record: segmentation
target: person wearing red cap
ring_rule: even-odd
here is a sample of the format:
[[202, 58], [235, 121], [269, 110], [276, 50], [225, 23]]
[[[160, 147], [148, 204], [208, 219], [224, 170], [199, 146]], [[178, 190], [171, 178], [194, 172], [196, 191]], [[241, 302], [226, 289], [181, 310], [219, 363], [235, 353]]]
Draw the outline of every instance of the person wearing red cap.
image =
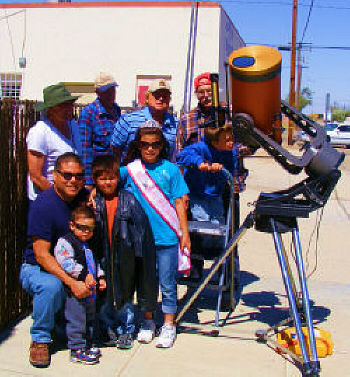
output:
[[[204, 136], [204, 128], [198, 127], [203, 123], [211, 120], [212, 94], [211, 81], [209, 71], [198, 75], [194, 80], [194, 87], [198, 100], [198, 104], [195, 108], [191, 109], [189, 113], [183, 115], [179, 122], [177, 133], [176, 146], [178, 155], [185, 146], [199, 142]], [[240, 217], [239, 194], [245, 190], [245, 181], [248, 175], [248, 170], [245, 169], [243, 163], [243, 157], [252, 153], [250, 149], [240, 143], [235, 141], [233, 147], [239, 157], [238, 169], [233, 172], [235, 213], [234, 223], [235, 229], [238, 229], [240, 222]], [[200, 279], [202, 274], [203, 265], [203, 261], [193, 259], [191, 261], [192, 265], [191, 276], [192, 279]], [[235, 251], [235, 267], [239, 273], [239, 259], [237, 249]], [[188, 206], [188, 197], [186, 197], [186, 206]], [[235, 285], [239, 285], [239, 281], [235, 281]]]
[[186, 145], [200, 141], [204, 134], [204, 129], [199, 127], [199, 125], [209, 120], [211, 115], [212, 97], [211, 81], [209, 72], [205, 72], [197, 76], [194, 80], [194, 86], [196, 95], [198, 99], [198, 104], [195, 108], [191, 109], [188, 114], [184, 114], [179, 123], [177, 133], [177, 141], [176, 139], [177, 152], [181, 151]]

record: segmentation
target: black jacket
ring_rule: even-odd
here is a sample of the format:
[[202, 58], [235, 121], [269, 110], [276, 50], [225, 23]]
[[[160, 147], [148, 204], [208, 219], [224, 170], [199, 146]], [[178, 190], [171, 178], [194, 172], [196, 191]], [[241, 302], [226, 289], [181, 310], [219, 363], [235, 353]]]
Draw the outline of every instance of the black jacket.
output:
[[133, 194], [126, 190], [120, 190], [117, 211], [114, 220], [112, 231], [112, 241], [110, 246], [108, 235], [107, 224], [107, 215], [105, 201], [101, 193], [97, 191], [96, 198], [96, 228], [94, 240], [96, 246], [100, 253], [101, 266], [105, 273], [107, 284], [107, 299], [111, 300], [119, 307], [123, 305], [130, 297], [130, 289], [124, 288], [136, 285], [130, 281], [135, 276], [135, 257], [142, 257], [146, 266], [147, 276], [143, 278], [148, 279], [143, 286], [147, 286], [152, 292], [148, 292], [153, 297], [157, 294], [153, 291], [158, 290], [156, 279], [155, 258], [155, 247], [153, 235], [148, 219], [141, 206]]

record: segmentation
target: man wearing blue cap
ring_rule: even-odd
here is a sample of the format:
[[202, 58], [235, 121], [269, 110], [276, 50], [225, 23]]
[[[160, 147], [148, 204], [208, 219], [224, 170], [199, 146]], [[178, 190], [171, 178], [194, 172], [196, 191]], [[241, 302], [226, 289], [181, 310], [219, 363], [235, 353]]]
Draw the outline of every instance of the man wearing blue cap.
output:
[[96, 78], [94, 84], [97, 97], [95, 101], [83, 108], [79, 117], [79, 129], [81, 137], [82, 149], [82, 157], [85, 174], [85, 183], [88, 188], [92, 188], [93, 182], [91, 167], [92, 162], [97, 155], [114, 155], [110, 143], [111, 135], [114, 129], [114, 125], [121, 115], [121, 108], [115, 103], [116, 89], [118, 85], [113, 76], [107, 73], [101, 72]]

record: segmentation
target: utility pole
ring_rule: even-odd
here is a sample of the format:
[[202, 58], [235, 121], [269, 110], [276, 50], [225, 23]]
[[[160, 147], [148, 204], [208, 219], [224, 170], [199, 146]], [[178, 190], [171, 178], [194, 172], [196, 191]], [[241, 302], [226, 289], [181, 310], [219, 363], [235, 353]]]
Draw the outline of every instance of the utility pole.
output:
[[296, 106], [299, 111], [300, 109], [301, 104], [300, 102], [301, 92], [301, 88], [302, 70], [301, 54], [301, 50], [302, 46], [300, 42], [298, 45], [298, 54], [297, 73], [297, 82], [296, 101]]
[[[297, 0], [293, 0], [293, 6], [292, 29], [292, 47], [291, 62], [290, 81], [289, 104], [294, 107], [295, 105], [295, 77], [296, 55], [296, 37], [297, 15]], [[293, 145], [293, 139], [294, 123], [289, 119], [288, 134], [288, 145]]]

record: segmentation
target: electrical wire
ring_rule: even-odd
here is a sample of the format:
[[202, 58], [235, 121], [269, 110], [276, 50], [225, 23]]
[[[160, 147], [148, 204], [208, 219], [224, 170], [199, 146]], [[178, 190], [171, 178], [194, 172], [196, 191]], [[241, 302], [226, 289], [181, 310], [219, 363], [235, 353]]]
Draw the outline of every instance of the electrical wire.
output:
[[338, 204], [343, 211], [344, 213], [347, 217], [350, 222], [350, 215], [344, 205], [341, 201], [338, 195], [337, 189], [335, 189], [334, 194], [335, 192], [335, 197]]
[[300, 43], [299, 46], [302, 44], [305, 36], [305, 34], [309, 24], [310, 18], [314, 3], [314, 0], [311, 0], [311, 2], [308, 15], [304, 28], [302, 35], [301, 41], [298, 43]]
[[22, 52], [21, 56], [24, 57], [24, 51], [26, 42], [27, 32], [27, 23], [26, 10], [24, 10], [24, 31], [22, 47]]
[[320, 227], [324, 211], [324, 206], [321, 210], [317, 211], [317, 216], [315, 226], [310, 236], [308, 247], [305, 256], [305, 258], [306, 272], [309, 268], [310, 263], [309, 265], [310, 248], [313, 237], [316, 231], [315, 248], [315, 263], [313, 269], [307, 274], [306, 278], [307, 280], [314, 274], [317, 269], [318, 265], [318, 247], [319, 243]]
[[0, 17], [0, 21], [6, 19], [7, 19], [11, 17], [20, 13], [25, 12], [25, 10], [23, 9], [21, 10], [20, 10], [16, 12], [12, 13], [8, 15], [7, 14], [4, 16]]
[[[310, 44], [306, 43], [304, 43], [304, 48], [302, 45], [301, 49], [310, 49], [308, 50], [317, 49], [324, 49], [343, 50], [350, 50], [350, 46], [314, 46]], [[286, 47], [287, 47], [291, 49], [291, 46], [285, 46], [274, 44], [259, 43], [253, 42], [246, 42], [246, 45], [261, 45], [273, 47], [277, 48], [282, 47], [284, 47], [284, 49], [282, 50], [289, 51]]]
[[[247, 5], [255, 4], [258, 5], [272, 5], [281, 6], [279, 5], [292, 6], [292, 2], [276, 1], [259, 1], [231, 0], [221, 0], [220, 3], [235, 3]], [[326, 9], [345, 10], [350, 10], [350, 7], [345, 6], [323, 5], [316, 5], [315, 8], [322, 9]], [[308, 4], [299, 3], [297, 7], [310, 7], [310, 5]], [[210, 1], [205, 1], [208, 2], [212, 2]]]
[[12, 56], [13, 60], [14, 67], [14, 71], [16, 74], [16, 62], [14, 48], [13, 40], [12, 35], [10, 28], [7, 12], [7, 11], [8, 10], [4, 9], [5, 16], [8, 30], [10, 40]]

